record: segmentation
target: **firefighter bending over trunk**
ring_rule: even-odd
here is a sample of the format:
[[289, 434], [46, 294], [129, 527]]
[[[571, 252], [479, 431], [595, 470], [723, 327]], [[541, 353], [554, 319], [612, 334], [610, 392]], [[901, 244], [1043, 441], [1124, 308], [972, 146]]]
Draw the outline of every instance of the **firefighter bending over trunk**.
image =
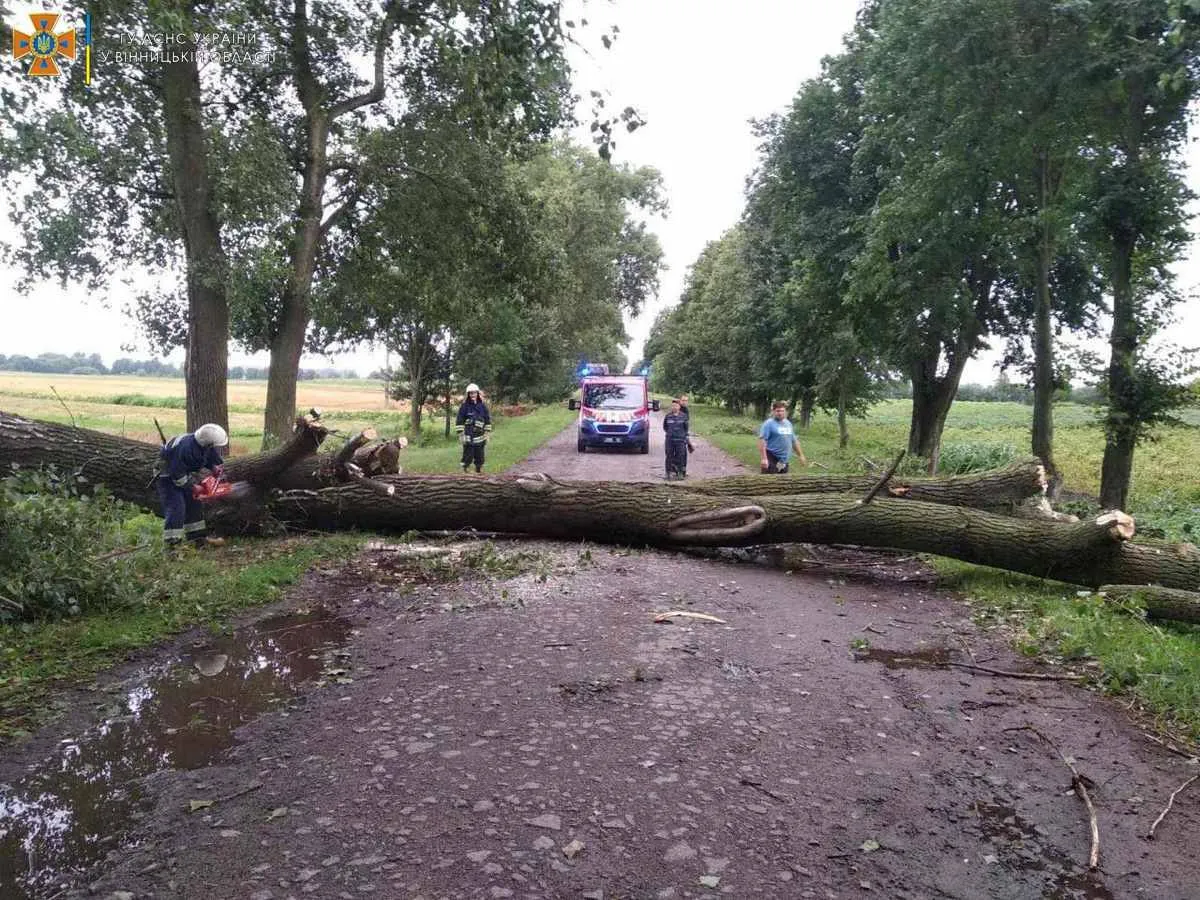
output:
[[457, 413], [456, 429], [463, 446], [461, 465], [464, 473], [468, 472], [469, 466], [473, 464], [477, 473], [481, 472], [485, 459], [485, 447], [492, 430], [489, 411], [481, 398], [478, 385], [471, 383], [466, 387], [466, 396]]
[[223, 461], [218, 449], [227, 446], [228, 440], [225, 430], [217, 424], [205, 424], [194, 432], [175, 437], [163, 444], [156, 470], [155, 482], [164, 518], [164, 541], [168, 548], [180, 547], [185, 537], [196, 547], [223, 544], [222, 538], [208, 538], [202, 504], [193, 497], [193, 484], [201, 470], [207, 470], [219, 478], [222, 472]]

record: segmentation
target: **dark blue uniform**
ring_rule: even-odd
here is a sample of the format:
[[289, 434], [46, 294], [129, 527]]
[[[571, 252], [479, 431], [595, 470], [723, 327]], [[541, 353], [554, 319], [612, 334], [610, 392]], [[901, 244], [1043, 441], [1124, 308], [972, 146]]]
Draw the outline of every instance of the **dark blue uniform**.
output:
[[214, 447], [202, 446], [192, 433], [176, 436], [161, 447], [156, 481], [164, 520], [164, 541], [170, 545], [179, 543], [185, 538], [201, 543], [206, 537], [206, 526], [202, 505], [192, 497], [192, 476], [201, 469], [213, 470], [222, 465], [222, 458]]
[[464, 446], [461, 463], [464, 473], [473, 462], [476, 472], [480, 472], [484, 464], [485, 446], [492, 429], [489, 411], [482, 400], [464, 400], [457, 414], [456, 429]]
[[686, 414], [672, 412], [663, 417], [663, 428], [665, 433], [666, 469], [667, 478], [677, 477], [681, 478], [686, 476], [688, 448], [689, 419]]

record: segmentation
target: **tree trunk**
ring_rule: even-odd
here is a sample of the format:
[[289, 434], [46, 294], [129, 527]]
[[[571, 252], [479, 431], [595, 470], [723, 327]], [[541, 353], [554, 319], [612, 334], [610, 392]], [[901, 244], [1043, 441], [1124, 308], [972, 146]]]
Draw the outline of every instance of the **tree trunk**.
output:
[[[559, 482], [541, 474], [513, 477], [402, 476], [357, 480], [317, 490], [292, 490], [271, 494], [264, 504], [270, 518], [283, 523], [326, 529], [371, 529], [383, 531], [482, 529], [566, 539], [653, 546], [738, 546], [767, 543], [853, 544], [935, 553], [971, 562], [1092, 587], [1104, 584], [1151, 584], [1191, 591], [1200, 589], [1200, 551], [1189, 544], [1132, 543], [1133, 520], [1119, 512], [1078, 524], [1011, 518], [977, 510], [885, 496], [865, 505], [859, 497], [842, 494], [716, 496], [659, 483]], [[158, 447], [79, 429], [36, 422], [0, 413], [0, 466], [53, 464], [107, 485], [114, 495], [153, 509], [158, 505], [148, 478]], [[301, 419], [295, 435], [278, 451], [230, 460], [228, 478], [268, 488], [301, 465], [314, 466], [312, 454], [325, 432]], [[255, 526], [261, 507], [253, 506], [250, 521], [236, 504], [215, 504], [210, 521], [225, 531]], [[763, 485], [788, 479], [759, 479]]]
[[[965, 506], [995, 511], [1021, 503], [1031, 497], [1040, 496], [1044, 488], [1044, 476], [1040, 462], [1032, 458], [1012, 463], [1001, 469], [942, 478], [906, 478], [894, 476], [883, 491], [887, 496], [953, 506]], [[741, 475], [673, 483], [671, 490], [694, 492], [716, 497], [732, 497], [788, 495], [816, 493], [834, 493], [864, 496], [876, 483], [878, 476], [797, 474], [774, 478], [764, 478], [759, 475]]]
[[228, 429], [227, 392], [229, 320], [227, 297], [227, 259], [221, 242], [220, 225], [214, 208], [212, 179], [208, 164], [199, 75], [194, 56], [184, 61], [166, 63], [162, 70], [165, 131], [175, 198], [178, 206], [186, 261], [188, 308], [187, 344], [185, 362], [187, 428], [191, 431], [210, 421]]
[[1109, 603], [1143, 609], [1147, 619], [1169, 620], [1200, 623], [1200, 594], [1192, 590], [1183, 590], [1145, 585], [1103, 585], [1099, 589]]
[[445, 412], [444, 435], [445, 439], [449, 439], [451, 435], [452, 421], [452, 406], [451, 385], [448, 379], [445, 385]]
[[1138, 340], [1132, 281], [1132, 263], [1134, 240], [1126, 235], [1113, 238], [1112, 255], [1113, 320], [1110, 338], [1111, 353], [1108, 374], [1108, 407], [1105, 423], [1105, 449], [1102, 464], [1100, 499], [1104, 508], [1121, 509], [1125, 507], [1130, 485], [1139, 414], [1135, 370]]
[[1039, 155], [1039, 207], [1042, 215], [1041, 238], [1039, 243], [1037, 287], [1034, 303], [1034, 337], [1033, 341], [1034, 361], [1034, 396], [1031, 440], [1033, 453], [1041, 459], [1046, 469], [1049, 499], [1057, 498], [1061, 478], [1053, 458], [1053, 409], [1054, 381], [1052, 315], [1052, 300], [1049, 282], [1053, 251], [1050, 226], [1048, 218], [1050, 199], [1050, 164], [1048, 154], [1042, 150]]
[[295, 416], [297, 377], [310, 315], [311, 288], [321, 237], [321, 221], [326, 171], [326, 144], [330, 122], [322, 109], [308, 110], [307, 121], [308, 141], [301, 194], [290, 258], [291, 270], [283, 297], [281, 317], [270, 347], [270, 363], [264, 425], [263, 445], [267, 447], [286, 439]]
[[815, 393], [811, 390], [806, 390], [802, 392], [801, 401], [800, 424], [802, 429], [808, 429], [811, 424], [816, 400]]
[[959, 384], [968, 356], [966, 352], [956, 353], [950, 356], [946, 373], [940, 377], [936, 375], [940, 354], [940, 349], [938, 354], [918, 360], [912, 368], [913, 402], [908, 447], [908, 453], [931, 460], [930, 473], [936, 472], [936, 462], [946, 418]]
[[[115, 497], [158, 512], [158, 496], [152, 479], [153, 469], [159, 457], [159, 446], [88, 430], [33, 420], [0, 412], [0, 469], [7, 471], [12, 464], [24, 467], [55, 466], [59, 471], [78, 474], [91, 484], [103, 484]], [[225, 479], [230, 482], [245, 481], [260, 487], [271, 486], [304, 459], [316, 464], [320, 458], [313, 456], [326, 435], [324, 428], [301, 419], [286, 443], [269, 452], [230, 458], [225, 464]]]
[[839, 385], [837, 414], [839, 433], [839, 449], [843, 450], [847, 447], [849, 440], [849, 434], [847, 425], [846, 410], [846, 388], [843, 380]]

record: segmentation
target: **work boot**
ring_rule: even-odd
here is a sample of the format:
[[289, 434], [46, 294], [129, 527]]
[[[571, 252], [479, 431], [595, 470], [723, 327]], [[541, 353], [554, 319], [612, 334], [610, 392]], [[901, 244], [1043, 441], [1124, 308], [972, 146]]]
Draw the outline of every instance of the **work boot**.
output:
[[208, 536], [201, 542], [203, 546], [214, 547], [223, 547], [226, 543], [226, 539], [218, 536]]

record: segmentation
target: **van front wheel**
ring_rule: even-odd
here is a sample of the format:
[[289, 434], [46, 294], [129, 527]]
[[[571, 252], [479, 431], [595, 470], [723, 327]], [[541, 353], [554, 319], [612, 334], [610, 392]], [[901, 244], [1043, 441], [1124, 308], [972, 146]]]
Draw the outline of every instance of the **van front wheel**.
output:
[[587, 445], [584, 439], [581, 436], [577, 441], [577, 453], [585, 453], [587, 449]]
[[647, 440], [640, 445], [640, 453], [645, 454], [649, 454], [649, 441]]

